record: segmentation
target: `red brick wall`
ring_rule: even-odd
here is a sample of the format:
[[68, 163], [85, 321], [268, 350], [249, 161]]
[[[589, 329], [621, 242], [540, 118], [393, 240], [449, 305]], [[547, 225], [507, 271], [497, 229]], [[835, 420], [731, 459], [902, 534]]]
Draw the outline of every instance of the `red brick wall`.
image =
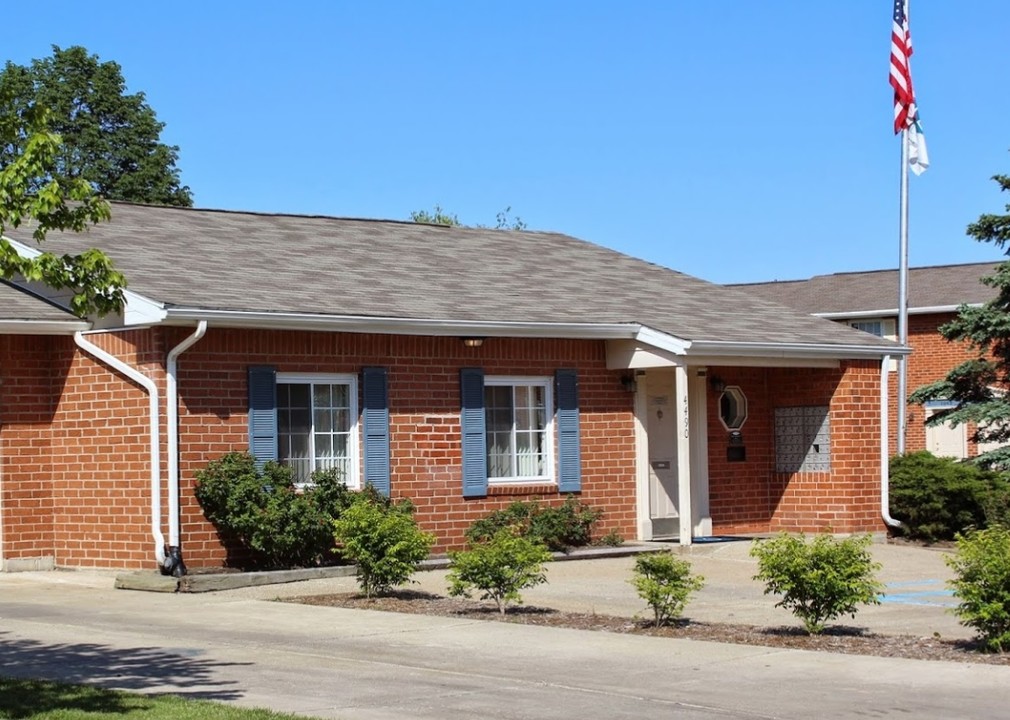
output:
[[214, 330], [180, 358], [180, 461], [185, 559], [192, 566], [221, 564], [227, 557], [214, 528], [205, 520], [192, 492], [196, 471], [229, 450], [247, 449], [247, 368], [251, 365], [273, 365], [281, 372], [358, 373], [363, 366], [387, 366], [389, 387], [392, 496], [412, 499], [420, 526], [440, 537], [435, 551], [461, 546], [463, 533], [472, 521], [517, 499], [562, 500], [554, 487], [491, 488], [488, 498], [462, 498], [459, 409], [459, 368], [482, 367], [486, 374], [551, 376], [556, 368], [575, 367], [579, 369], [583, 484], [582, 500], [604, 511], [598, 532], [614, 530], [628, 538], [635, 537], [635, 461], [632, 395], [621, 388], [620, 373], [605, 369], [605, 343], [597, 341], [487, 339], [481, 348], [465, 348], [458, 338], [417, 337], [254, 331]]
[[[559, 367], [578, 367], [580, 385], [583, 500], [605, 512], [598, 533], [614, 530], [628, 539], [636, 537], [633, 396], [621, 387], [620, 372], [605, 369], [605, 343], [598, 341], [488, 339], [481, 348], [466, 348], [455, 338], [378, 336], [213, 329], [179, 361], [181, 510], [184, 558], [191, 567], [222, 565], [227, 557], [216, 531], [204, 518], [192, 492], [196, 471], [228, 451], [247, 449], [247, 367], [272, 364], [281, 372], [358, 373], [364, 365], [389, 368], [393, 495], [413, 499], [421, 526], [440, 535], [437, 551], [460, 546], [463, 531], [473, 520], [518, 498], [560, 502], [553, 487], [493, 488], [488, 498], [462, 499], [459, 432], [459, 369], [480, 366], [489, 374], [550, 376]], [[0, 448], [3, 452], [5, 558], [54, 556], [58, 566], [153, 567], [154, 546], [150, 530], [150, 474], [147, 393], [139, 386], [76, 349], [71, 338], [25, 338], [0, 336]], [[726, 432], [718, 421], [715, 392], [709, 394], [711, 513], [716, 533], [830, 529], [837, 532], [879, 529], [877, 416], [879, 364], [849, 363], [839, 370], [719, 368], [725, 383], [741, 385], [749, 400], [749, 418], [743, 429], [748, 461], [728, 464], [725, 457]], [[790, 405], [831, 405], [832, 473], [781, 475], [774, 473], [773, 408]], [[91, 335], [91, 340], [156, 380], [161, 398], [161, 476], [167, 478], [163, 364], [166, 352], [189, 332], [183, 328]], [[163, 529], [167, 535], [167, 485], [161, 482]]]
[[0, 529], [4, 560], [46, 557], [53, 557], [53, 504], [50, 469], [48, 459], [51, 452], [51, 424], [55, 407], [52, 359], [53, 346], [62, 339], [40, 336], [0, 336], [0, 461]]
[[[718, 418], [717, 393], [710, 393], [708, 413], [709, 421], [710, 499], [714, 533], [722, 534], [786, 531], [874, 532], [884, 530], [879, 510], [879, 433], [875, 421], [879, 416], [879, 365], [874, 362], [848, 362], [839, 369], [718, 368], [718, 376], [728, 385], [739, 385], [748, 399], [748, 418], [742, 430], [748, 458], [743, 462], [729, 462], [726, 458], [727, 433]], [[778, 473], [775, 467], [774, 411], [777, 407], [830, 406], [831, 473]]]
[[[907, 387], [909, 394], [924, 385], [944, 378], [950, 370], [966, 360], [979, 356], [965, 343], [954, 343], [946, 341], [939, 333], [938, 328], [956, 317], [955, 312], [941, 314], [913, 315], [909, 317], [908, 333], [909, 345], [913, 351], [908, 361], [907, 372]], [[925, 409], [917, 405], [908, 405], [907, 413], [906, 452], [912, 452], [925, 449]], [[897, 372], [890, 374], [890, 397], [894, 398], [889, 410], [890, 430], [890, 454], [896, 453], [897, 421]], [[968, 449], [969, 457], [977, 454], [975, 446], [970, 439], [975, 426], [968, 426], [969, 445]]]
[[[78, 351], [71, 338], [61, 339], [54, 355], [55, 377], [62, 378], [58, 401], [53, 415], [51, 464], [53, 519], [53, 544], [57, 565], [80, 567], [137, 567], [151, 564], [155, 546], [150, 533], [151, 515], [149, 421], [149, 396], [141, 387], [104, 364]], [[163, 395], [163, 347], [155, 331], [133, 331], [124, 333], [91, 335], [88, 340], [159, 381], [159, 393]], [[160, 403], [162, 449], [164, 445], [164, 401]]]

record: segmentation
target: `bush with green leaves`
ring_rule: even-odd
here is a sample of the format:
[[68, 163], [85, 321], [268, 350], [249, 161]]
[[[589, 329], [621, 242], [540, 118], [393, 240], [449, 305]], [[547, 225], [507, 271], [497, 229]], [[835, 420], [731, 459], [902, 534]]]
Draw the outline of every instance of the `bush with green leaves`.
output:
[[572, 548], [590, 544], [593, 526], [603, 513], [581, 502], [577, 497], [569, 495], [560, 506], [548, 506], [535, 501], [524, 502], [517, 501], [504, 508], [474, 522], [466, 532], [466, 539], [472, 544], [488, 541], [502, 529], [510, 529], [514, 534], [521, 535], [545, 545], [552, 551], [566, 552]]
[[642, 555], [636, 559], [634, 567], [634, 576], [630, 582], [636, 589], [639, 595], [654, 611], [654, 622], [657, 627], [680, 617], [691, 594], [701, 589], [704, 585], [704, 576], [691, 574], [691, 566], [688, 561], [675, 557], [671, 551]]
[[893, 457], [890, 463], [890, 507], [892, 515], [903, 523], [902, 533], [908, 537], [929, 542], [954, 539], [957, 534], [971, 528], [980, 528], [1000, 519], [999, 508], [1005, 508], [1010, 488], [1002, 475], [970, 463], [934, 456], [926, 450]]
[[426, 559], [435, 540], [434, 535], [419, 530], [413, 515], [413, 505], [408, 501], [393, 502], [374, 491], [367, 491], [357, 495], [352, 503], [333, 523], [333, 536], [339, 546], [339, 553], [356, 564], [356, 575], [361, 591], [369, 598], [376, 594], [387, 593], [397, 586], [406, 584], [421, 562]]
[[1003, 652], [1010, 649], [1010, 528], [995, 526], [987, 529], [968, 532], [958, 537], [955, 554], [945, 558], [955, 577], [948, 583], [959, 603], [953, 611], [963, 625], [974, 629], [979, 640], [988, 651]]
[[303, 488], [296, 487], [290, 468], [270, 461], [260, 469], [255, 458], [248, 453], [234, 452], [209, 463], [206, 468], [197, 472], [195, 494], [206, 516], [222, 533], [227, 541], [232, 540], [245, 549], [248, 557], [242, 559], [252, 567], [269, 569], [314, 566], [330, 560], [333, 543], [331, 523], [350, 504], [353, 493], [347, 489], [338, 470], [313, 472], [310, 484]]
[[884, 587], [875, 577], [881, 566], [873, 561], [869, 549], [872, 539], [869, 535], [838, 539], [826, 534], [817, 535], [810, 541], [803, 535], [782, 534], [773, 538], [757, 541], [751, 549], [751, 555], [757, 558], [759, 571], [753, 578], [765, 583], [764, 593], [783, 596], [775, 607], [785, 607], [800, 619], [809, 634], [823, 633], [826, 623], [843, 615], [855, 616], [858, 605], [879, 604]]
[[449, 582], [449, 595], [471, 597], [474, 589], [481, 592], [480, 600], [494, 600], [500, 613], [505, 614], [508, 603], [522, 603], [520, 591], [547, 582], [544, 564], [551, 559], [551, 552], [543, 543], [515, 533], [507, 528], [501, 528], [490, 538], [472, 544], [469, 550], [450, 553], [451, 565], [447, 578]]

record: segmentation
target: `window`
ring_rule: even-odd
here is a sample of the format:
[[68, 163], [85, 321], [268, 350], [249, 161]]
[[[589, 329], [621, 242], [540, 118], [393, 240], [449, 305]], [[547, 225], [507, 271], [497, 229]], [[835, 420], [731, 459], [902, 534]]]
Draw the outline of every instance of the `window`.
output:
[[722, 423], [727, 430], [739, 430], [747, 419], [748, 410], [746, 397], [738, 386], [731, 386], [725, 388], [720, 395], [719, 402], [719, 416]]
[[865, 318], [867, 319], [851, 320], [847, 321], [848, 325], [855, 329], [872, 334], [876, 336], [893, 340], [896, 339], [896, 320], [887, 318]]
[[556, 483], [559, 493], [581, 492], [581, 453], [578, 372], [571, 368], [557, 368], [553, 378], [537, 377], [485, 377], [483, 369], [471, 367], [460, 369], [460, 422], [462, 449], [462, 489], [464, 498], [486, 497], [490, 484], [529, 483]]
[[553, 481], [551, 418], [553, 414], [550, 378], [522, 378], [488, 377], [484, 384], [484, 401], [487, 471], [489, 481]]
[[291, 467], [298, 483], [309, 482], [312, 471], [337, 468], [342, 474], [348, 486], [358, 487], [357, 432], [357, 393], [356, 380], [353, 376], [284, 374], [279, 372], [276, 377], [278, 460]]

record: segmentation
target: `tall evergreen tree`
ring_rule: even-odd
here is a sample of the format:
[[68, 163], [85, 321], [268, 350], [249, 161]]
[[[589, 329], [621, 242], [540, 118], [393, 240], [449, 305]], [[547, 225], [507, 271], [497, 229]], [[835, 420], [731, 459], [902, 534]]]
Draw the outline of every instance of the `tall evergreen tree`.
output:
[[[957, 406], [937, 413], [927, 422], [931, 424], [950, 423], [954, 424], [973, 423], [978, 427], [973, 436], [975, 442], [1006, 444], [979, 456], [976, 461], [983, 466], [999, 469], [1010, 469], [1010, 260], [997, 265], [993, 274], [982, 278], [982, 282], [997, 290], [997, 297], [979, 307], [961, 306], [957, 318], [939, 328], [943, 337], [952, 342], [964, 341], [977, 352], [977, 356], [963, 363], [949, 372], [945, 379], [917, 389], [910, 397], [911, 402], [922, 404], [930, 400], [939, 399], [955, 401]], [[980, 242], [990, 243], [1010, 255], [1010, 203], [1005, 207], [1007, 214], [984, 214], [967, 228], [967, 234]], [[1010, 175], [997, 175], [993, 177], [1003, 192], [1010, 191]]]
[[[179, 148], [161, 143], [160, 134], [164, 126], [146, 100], [143, 92], [128, 94], [120, 66], [114, 62], [102, 62], [80, 45], [64, 49], [53, 45], [53, 55], [24, 66], [8, 62], [0, 73], [0, 94], [6, 101], [0, 113], [22, 116], [36, 107], [47, 111], [49, 130], [61, 136], [63, 142], [57, 151], [49, 179], [66, 180], [85, 179], [103, 198], [175, 206], [191, 206], [193, 202], [189, 188], [181, 185], [177, 163]], [[0, 146], [0, 168], [24, 151], [25, 136]]]

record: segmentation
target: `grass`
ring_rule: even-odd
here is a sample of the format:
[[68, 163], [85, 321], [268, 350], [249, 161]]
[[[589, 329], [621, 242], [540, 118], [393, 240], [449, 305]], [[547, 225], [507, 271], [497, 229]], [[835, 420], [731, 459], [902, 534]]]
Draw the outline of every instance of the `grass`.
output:
[[169, 720], [297, 720], [304, 720], [304, 716], [298, 716], [259, 709], [245, 709], [203, 700], [191, 700], [169, 695], [144, 695], [110, 690], [92, 686], [64, 684], [46, 681], [18, 679], [0, 676], [0, 719], [21, 720]]

